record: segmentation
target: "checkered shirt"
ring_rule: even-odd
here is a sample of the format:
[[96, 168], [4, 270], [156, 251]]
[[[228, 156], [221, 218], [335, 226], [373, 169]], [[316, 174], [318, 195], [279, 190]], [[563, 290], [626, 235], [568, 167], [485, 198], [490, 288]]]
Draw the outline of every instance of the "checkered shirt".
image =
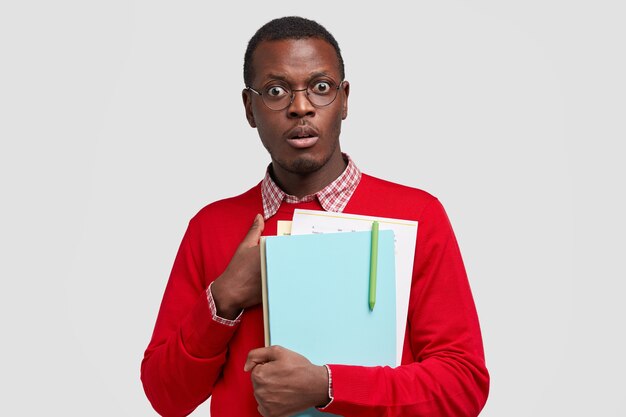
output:
[[269, 166], [261, 185], [262, 198], [264, 213], [264, 219], [266, 220], [275, 214], [278, 210], [283, 201], [287, 203], [298, 203], [309, 202], [317, 198], [324, 210], [332, 212], [342, 212], [353, 194], [361, 179], [361, 173], [349, 156], [344, 153], [343, 156], [348, 163], [347, 167], [340, 176], [321, 190], [316, 193], [299, 198], [295, 196], [286, 194], [283, 190], [281, 190], [271, 177], [269, 170]]

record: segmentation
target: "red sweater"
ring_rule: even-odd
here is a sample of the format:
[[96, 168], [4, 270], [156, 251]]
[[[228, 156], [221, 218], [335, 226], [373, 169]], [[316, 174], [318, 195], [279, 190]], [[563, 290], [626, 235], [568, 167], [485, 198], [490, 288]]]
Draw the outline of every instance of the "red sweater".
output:
[[[406, 334], [401, 365], [397, 368], [330, 365], [335, 400], [324, 411], [345, 416], [477, 416], [485, 403], [489, 385], [478, 319], [463, 263], [453, 231], [443, 208], [436, 198], [425, 192], [364, 175], [344, 211], [348, 213], [415, 220], [419, 222]], [[205, 290], [224, 270], [250, 226], [255, 215], [263, 212], [260, 184], [241, 195], [213, 203], [201, 210], [190, 222], [179, 249], [163, 299], [152, 338], [141, 366], [141, 376], [146, 394], [156, 411], [165, 416], [185, 416], [211, 396], [211, 417], [242, 416], [259, 416], [249, 374], [242, 371], [248, 352], [264, 345], [261, 305], [245, 310], [239, 325], [231, 327], [213, 321], [209, 308]], [[266, 221], [263, 235], [276, 235], [277, 220], [291, 220], [295, 208], [323, 210], [318, 202], [294, 204], [283, 203], [276, 214]]]

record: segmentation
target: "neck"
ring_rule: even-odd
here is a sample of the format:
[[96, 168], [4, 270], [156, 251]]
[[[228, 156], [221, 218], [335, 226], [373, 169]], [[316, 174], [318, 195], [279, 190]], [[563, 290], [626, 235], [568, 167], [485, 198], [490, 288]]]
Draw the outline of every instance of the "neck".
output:
[[282, 190], [288, 194], [293, 195], [299, 198], [316, 193], [338, 178], [345, 169], [348, 164], [343, 159], [341, 152], [336, 152], [327, 163], [319, 169], [313, 172], [302, 174], [291, 172], [284, 169], [274, 162], [272, 164], [273, 179]]

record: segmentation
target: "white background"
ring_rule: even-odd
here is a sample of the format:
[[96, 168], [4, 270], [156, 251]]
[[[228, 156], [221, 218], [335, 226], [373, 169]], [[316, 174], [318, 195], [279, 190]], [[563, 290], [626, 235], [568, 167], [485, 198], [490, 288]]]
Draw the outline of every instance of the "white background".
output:
[[[626, 412], [623, 286], [625, 244], [624, 153], [626, 97], [625, 8], [622, 1], [463, 1], [358, 3], [354, 2], [226, 2], [218, 7], [207, 1], [12, 1], [0, 5], [0, 366], [0, 415], [154, 416], [138, 380], [140, 362], [151, 333], [173, 258], [189, 218], [206, 203], [245, 191], [259, 181], [269, 160], [254, 131], [247, 126], [241, 102], [243, 52], [254, 31], [271, 18], [295, 14], [317, 19], [335, 35], [342, 48], [351, 87], [350, 112], [342, 133], [342, 146], [366, 173], [430, 191], [443, 200], [462, 248], [481, 321], [492, 388], [483, 416], [624, 416]], [[206, 403], [193, 415], [209, 415]]]

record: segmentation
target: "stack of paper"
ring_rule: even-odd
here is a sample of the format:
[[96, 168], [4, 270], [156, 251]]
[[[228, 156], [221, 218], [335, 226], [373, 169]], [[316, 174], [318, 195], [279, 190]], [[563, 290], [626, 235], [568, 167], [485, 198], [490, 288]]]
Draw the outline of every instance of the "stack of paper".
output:
[[396, 292], [396, 345], [397, 349], [396, 360], [396, 365], [400, 365], [405, 334], [412, 277], [418, 222], [409, 220], [320, 211], [296, 209], [290, 229], [291, 235], [363, 231], [371, 231], [372, 221], [378, 221], [382, 230], [393, 230], [395, 237]]
[[[261, 238], [261, 257], [265, 335], [265, 345], [280, 345], [303, 355], [316, 365], [331, 363], [368, 366], [395, 366], [400, 364], [405, 329], [417, 229], [417, 222], [315, 211], [296, 210], [292, 224], [282, 224], [280, 236], [265, 237]], [[374, 308], [370, 309], [369, 301], [371, 273], [372, 221], [379, 221], [381, 231], [378, 235], [378, 261]], [[303, 417], [327, 415], [311, 409], [297, 415]]]

